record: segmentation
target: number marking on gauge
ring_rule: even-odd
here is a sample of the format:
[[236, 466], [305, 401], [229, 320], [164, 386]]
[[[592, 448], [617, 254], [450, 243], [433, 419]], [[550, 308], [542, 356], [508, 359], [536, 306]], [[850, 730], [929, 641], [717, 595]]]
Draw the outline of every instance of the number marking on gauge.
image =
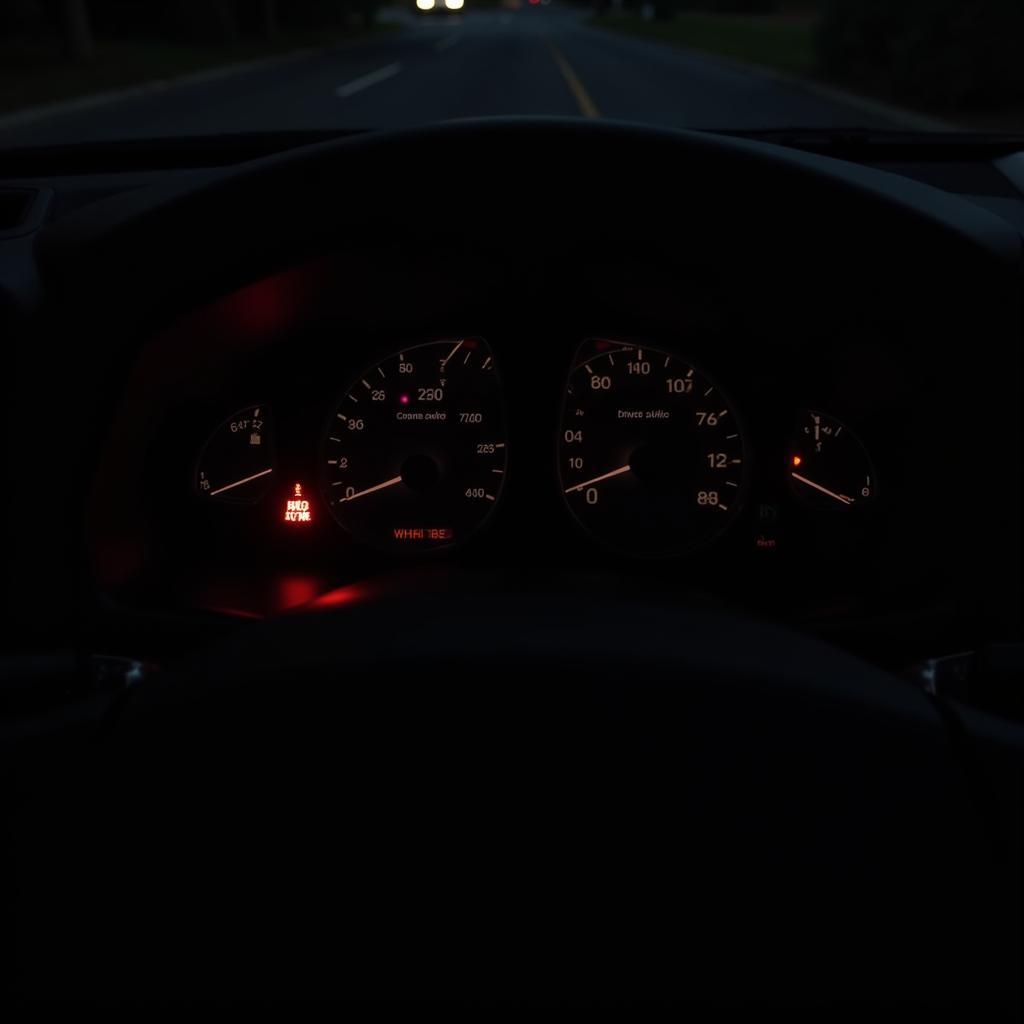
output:
[[[196, 470], [195, 485], [198, 494], [205, 499], [213, 499], [229, 504], [254, 504], [266, 497], [272, 485], [270, 478], [275, 472], [275, 441], [271, 411], [262, 405], [239, 410], [219, 425], [209, 437], [201, 452]], [[230, 481], [214, 486], [214, 481]]]
[[[465, 540], [487, 520], [501, 496], [506, 460], [504, 401], [490, 350], [483, 339], [474, 336], [427, 343], [398, 351], [365, 371], [339, 399], [334, 412], [346, 427], [341, 436], [329, 435], [324, 439], [332, 458], [322, 461], [322, 489], [335, 520], [358, 541], [411, 551], [448, 546]], [[338, 411], [357, 390], [361, 396], [364, 388], [370, 392], [367, 408], [348, 417]], [[380, 380], [396, 381], [386, 391]]]
[[[743, 504], [747, 482], [742, 431], [734, 425], [735, 412], [716, 382], [670, 353], [596, 339], [582, 344], [566, 385], [558, 443], [558, 465], [564, 499], [581, 526], [596, 539], [630, 553], [651, 556], [677, 554], [710, 541], [735, 520]], [[694, 404], [717, 393], [718, 413]], [[726, 486], [736, 496], [728, 502], [721, 501]], [[614, 358], [619, 352], [629, 352], [625, 361]], [[729, 417], [730, 434], [725, 434], [724, 418]], [[720, 509], [725, 515], [713, 515], [711, 509]], [[601, 466], [618, 467], [600, 473]]]
[[877, 493], [871, 481], [875, 474], [870, 457], [862, 442], [835, 417], [807, 408], [801, 412], [789, 452], [789, 476], [794, 493], [801, 504], [817, 510], [836, 510], [841, 507], [869, 505]]

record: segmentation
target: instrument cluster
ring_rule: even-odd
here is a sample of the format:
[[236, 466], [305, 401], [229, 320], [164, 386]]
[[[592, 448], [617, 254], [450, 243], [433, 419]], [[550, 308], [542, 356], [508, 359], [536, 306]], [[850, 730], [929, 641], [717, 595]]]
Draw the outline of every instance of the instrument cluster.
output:
[[[272, 503], [282, 525], [299, 531], [326, 517], [359, 547], [411, 554], [465, 546], [488, 528], [516, 481], [518, 462], [542, 465], [553, 456], [549, 479], [561, 497], [565, 518], [588, 544], [634, 559], [671, 559], [706, 548], [734, 529], [754, 496], [784, 492], [806, 515], [843, 517], [862, 524], [878, 501], [880, 483], [873, 459], [854, 424], [842, 420], [833, 409], [803, 406], [779, 412], [790, 428], [759, 454], [740, 406], [717, 379], [677, 348], [630, 339], [597, 337], [583, 338], [563, 370], [555, 434], [545, 452], [533, 437], [520, 445], [510, 426], [509, 407], [542, 405], [541, 393], [507, 392], [498, 355], [483, 336], [457, 336], [418, 342], [380, 353], [341, 384], [328, 408], [320, 410], [319, 436], [300, 457], [280, 445], [274, 396], [255, 395], [212, 428], [196, 456], [192, 488], [196, 502], [242, 510]], [[773, 502], [760, 500], [756, 546], [771, 550], [779, 542]]]

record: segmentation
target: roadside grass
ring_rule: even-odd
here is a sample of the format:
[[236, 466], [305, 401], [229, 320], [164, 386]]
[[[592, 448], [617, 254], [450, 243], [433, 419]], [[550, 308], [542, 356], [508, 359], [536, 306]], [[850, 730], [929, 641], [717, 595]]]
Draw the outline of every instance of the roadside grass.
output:
[[0, 112], [14, 112], [20, 109], [171, 78], [196, 72], [319, 46], [328, 47], [395, 28], [390, 24], [377, 24], [368, 29], [287, 32], [272, 40], [245, 40], [233, 45], [202, 45], [143, 39], [99, 39], [95, 61], [77, 64], [66, 61], [57, 41], [48, 40], [0, 41]]
[[737, 17], [711, 14], [681, 13], [671, 20], [645, 20], [634, 14], [612, 14], [595, 17], [589, 22], [597, 28], [640, 36], [766, 66], [797, 75], [812, 76], [818, 74], [819, 66], [815, 44], [813, 18]]
[[908, 110], [966, 131], [1024, 134], [1024, 104], [1014, 103], [1002, 108], [983, 110], [908, 103], [848, 81], [831, 78], [821, 68], [816, 49], [815, 30], [824, 0], [791, 0], [778, 15], [721, 15], [686, 12], [669, 21], [645, 20], [635, 14], [610, 14], [594, 16], [588, 22], [597, 28], [639, 36], [759, 65], [856, 92], [883, 103], [896, 103]]

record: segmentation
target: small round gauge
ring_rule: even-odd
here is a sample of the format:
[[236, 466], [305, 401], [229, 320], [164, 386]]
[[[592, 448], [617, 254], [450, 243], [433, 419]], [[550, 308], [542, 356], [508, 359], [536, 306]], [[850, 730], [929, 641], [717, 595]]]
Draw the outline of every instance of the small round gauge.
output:
[[275, 445], [271, 412], [266, 406], [258, 405], [239, 410], [219, 425], [207, 441], [200, 456], [196, 473], [196, 490], [204, 499], [237, 504], [255, 504], [270, 492], [275, 465]]
[[801, 414], [788, 458], [788, 471], [791, 485], [798, 500], [807, 507], [818, 510], [837, 510], [869, 504], [877, 494], [877, 476], [866, 448], [851, 430], [835, 418], [814, 410], [805, 410]]
[[481, 338], [464, 338], [424, 344], [402, 350], [366, 370], [347, 391], [329, 417], [323, 451], [323, 493], [335, 519], [357, 540], [383, 548], [418, 550], [446, 547], [467, 540], [494, 511], [502, 492], [506, 461], [506, 426], [501, 387], [491, 351]]
[[746, 490], [745, 441], [734, 407], [713, 381], [682, 358], [654, 348], [597, 340], [584, 342], [569, 377], [558, 441], [558, 465], [563, 496], [576, 519], [594, 538], [615, 549], [640, 556], [673, 556], [706, 544], [733, 523], [741, 510]]

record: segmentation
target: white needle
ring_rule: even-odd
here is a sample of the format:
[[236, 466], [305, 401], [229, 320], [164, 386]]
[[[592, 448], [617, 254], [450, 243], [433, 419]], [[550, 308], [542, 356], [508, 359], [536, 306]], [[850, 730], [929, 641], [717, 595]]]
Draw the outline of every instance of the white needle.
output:
[[617, 469], [597, 477], [574, 486], [567, 489], [565, 493], [571, 493], [576, 491], [580, 491], [592, 485], [611, 478], [616, 477], [630, 471], [631, 467], [628, 464]]
[[272, 473], [274, 469], [270, 468], [248, 477], [237, 481], [219, 488], [208, 493], [210, 497], [220, 494], [238, 487]]
[[384, 482], [353, 494], [341, 499], [341, 501], [350, 501], [395, 485], [402, 482], [402, 476], [396, 476]]
[[793, 478], [844, 504], [848, 505], [853, 503], [853, 499], [841, 494], [838, 494], [794, 472], [792, 474]]
[[464, 343], [464, 339], [460, 339], [449, 353], [442, 361], [442, 367], [446, 367], [447, 363], [455, 354]]

